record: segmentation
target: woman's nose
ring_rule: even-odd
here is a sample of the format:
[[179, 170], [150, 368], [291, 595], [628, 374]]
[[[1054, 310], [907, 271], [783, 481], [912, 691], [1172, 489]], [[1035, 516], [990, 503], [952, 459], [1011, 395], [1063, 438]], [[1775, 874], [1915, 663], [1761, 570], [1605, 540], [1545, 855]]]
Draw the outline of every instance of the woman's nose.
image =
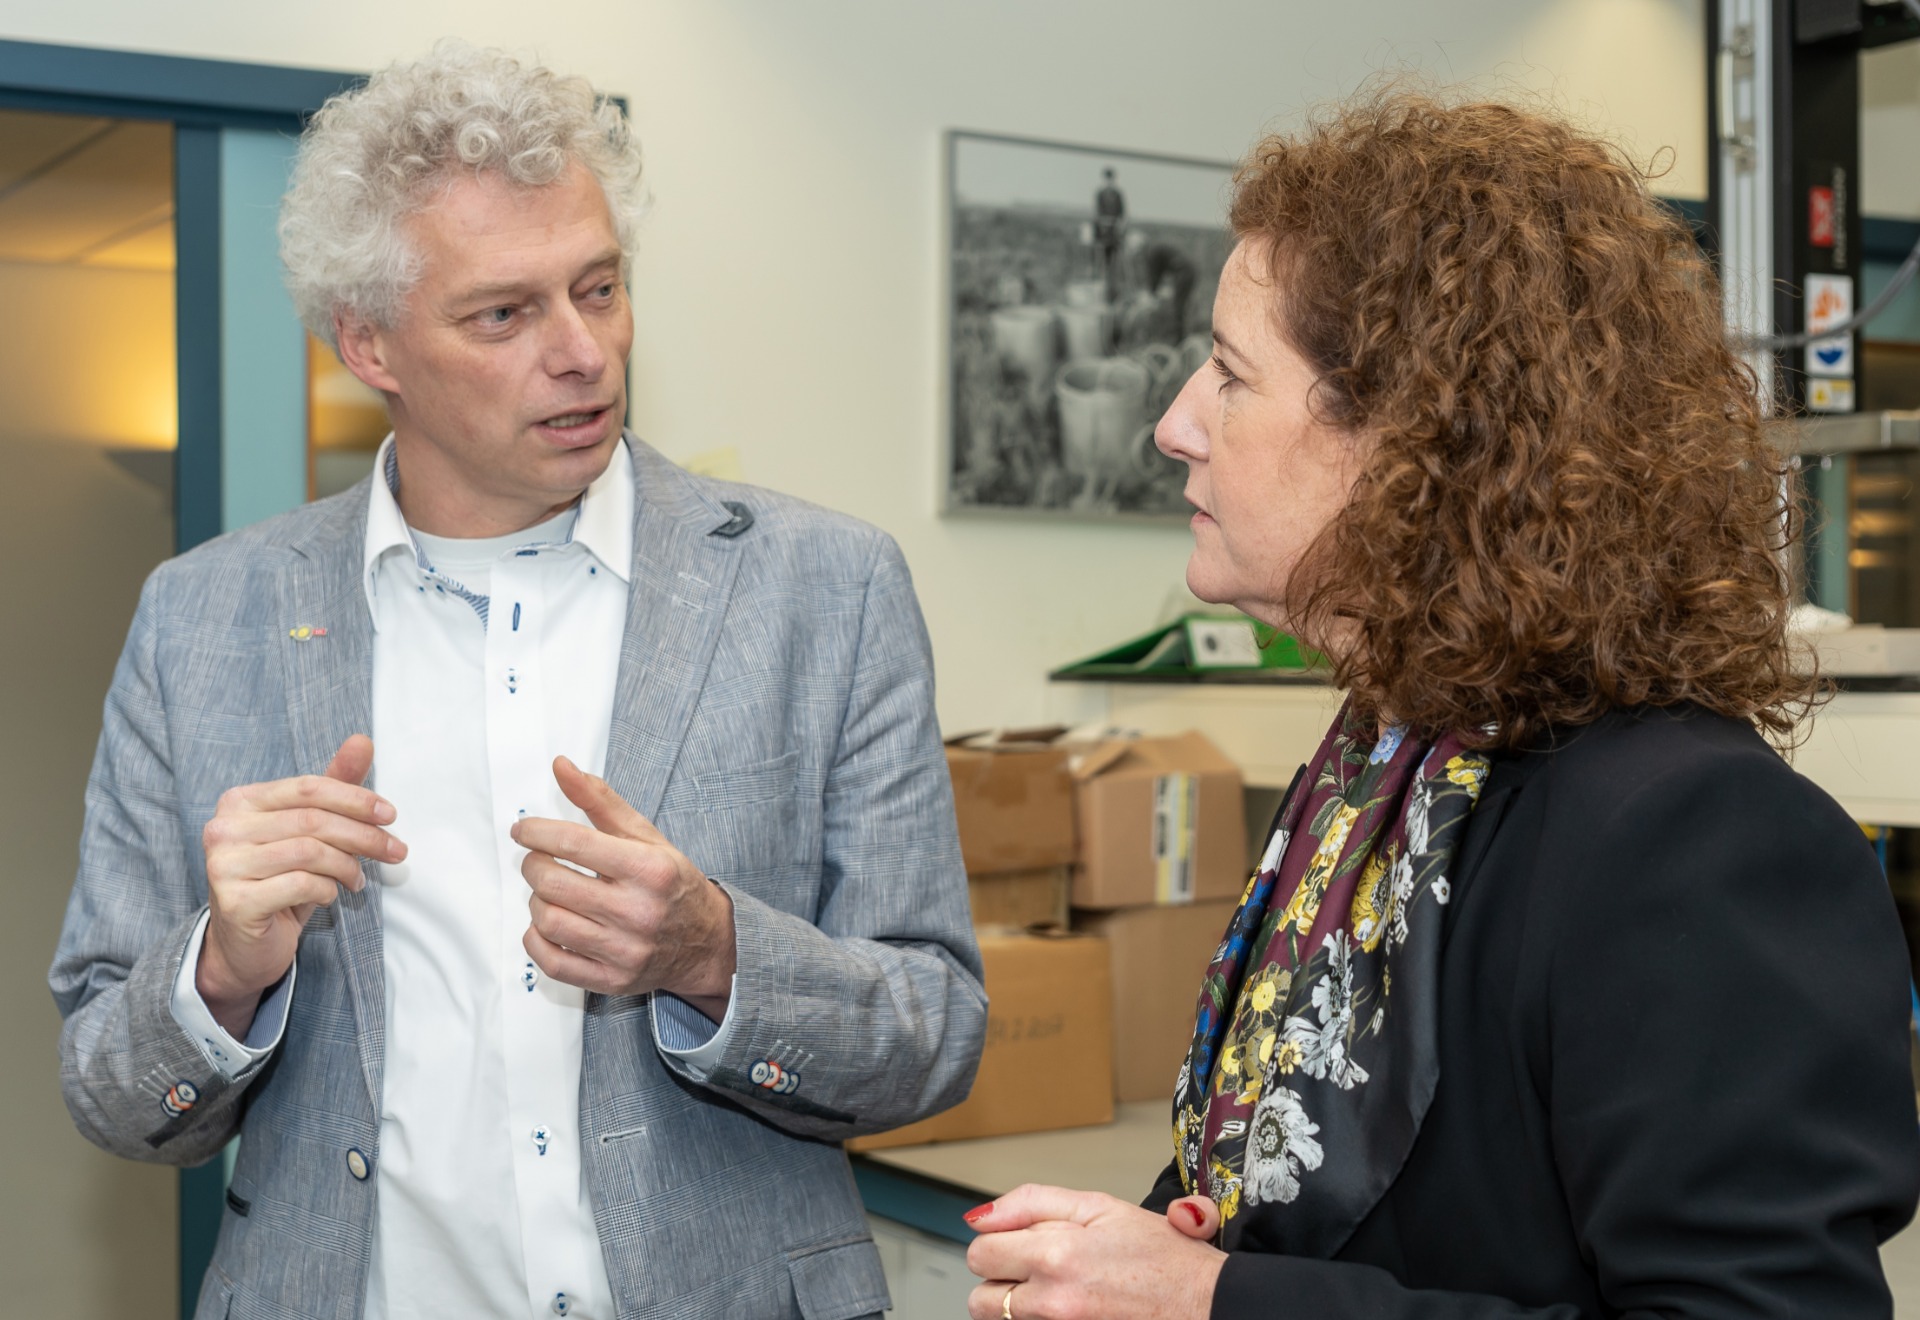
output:
[[1199, 378], [1208, 370], [1203, 364], [1189, 379], [1155, 427], [1154, 438], [1156, 447], [1168, 457], [1185, 462], [1205, 462], [1209, 452], [1209, 439], [1199, 407], [1203, 384]]

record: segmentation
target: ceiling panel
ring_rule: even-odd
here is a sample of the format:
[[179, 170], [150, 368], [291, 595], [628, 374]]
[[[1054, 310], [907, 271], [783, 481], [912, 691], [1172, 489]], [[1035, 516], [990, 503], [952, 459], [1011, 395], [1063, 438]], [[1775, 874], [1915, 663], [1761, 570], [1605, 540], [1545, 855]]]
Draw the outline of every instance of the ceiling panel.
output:
[[61, 263], [88, 257], [126, 241], [156, 225], [172, 207], [172, 137], [169, 125], [137, 121], [117, 121], [105, 131], [56, 157], [51, 167], [17, 178], [11, 189], [0, 193], [0, 260]]
[[110, 126], [114, 121], [86, 116], [6, 110], [0, 112], [0, 193], [4, 193], [24, 176]]
[[89, 267], [163, 271], [173, 270], [175, 263], [175, 236], [171, 203], [132, 229], [109, 239], [78, 257], [78, 263]]

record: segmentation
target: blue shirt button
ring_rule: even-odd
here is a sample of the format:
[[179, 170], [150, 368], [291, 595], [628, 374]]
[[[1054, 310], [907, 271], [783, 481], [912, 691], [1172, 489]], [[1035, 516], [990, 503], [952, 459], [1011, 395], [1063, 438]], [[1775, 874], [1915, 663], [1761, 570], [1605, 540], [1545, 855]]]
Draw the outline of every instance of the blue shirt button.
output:
[[572, 1304], [571, 1300], [563, 1290], [555, 1293], [551, 1302], [551, 1309], [555, 1315], [564, 1316], [570, 1312]]

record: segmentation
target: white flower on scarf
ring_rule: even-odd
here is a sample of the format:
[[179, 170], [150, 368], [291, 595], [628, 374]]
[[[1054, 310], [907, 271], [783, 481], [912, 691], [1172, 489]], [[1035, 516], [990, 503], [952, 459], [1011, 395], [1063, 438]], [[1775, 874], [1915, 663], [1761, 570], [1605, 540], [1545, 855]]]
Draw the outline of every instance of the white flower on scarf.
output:
[[1276, 869], [1290, 839], [1290, 832], [1284, 827], [1275, 832], [1257, 869], [1257, 873], [1272, 871]]
[[1444, 905], [1450, 901], [1451, 891], [1449, 882], [1444, 875], [1435, 880], [1431, 886], [1431, 890], [1437, 903]]
[[1416, 782], [1410, 795], [1406, 815], [1407, 845], [1406, 854], [1411, 855], [1424, 854], [1428, 849], [1430, 840], [1429, 827], [1429, 815], [1433, 800], [1433, 791], [1425, 780], [1421, 779]]
[[1246, 1150], [1246, 1159], [1242, 1187], [1247, 1204], [1293, 1202], [1301, 1190], [1301, 1174], [1321, 1168], [1325, 1152], [1314, 1136], [1321, 1129], [1306, 1116], [1299, 1094], [1283, 1086], [1268, 1091], [1257, 1105]]
[[1396, 860], [1391, 873], [1392, 895], [1391, 929], [1389, 935], [1390, 945], [1395, 946], [1405, 943], [1409, 936], [1408, 911], [1412, 901], [1415, 884], [1415, 879], [1410, 852], [1403, 852]]
[[1182, 1166], [1197, 1176], [1201, 1168], [1201, 1154], [1205, 1123], [1203, 1110], [1199, 1113], [1183, 1113], [1175, 1129], [1176, 1139], [1179, 1143]]
[[1289, 1018], [1285, 1027], [1285, 1040], [1301, 1048], [1300, 1070], [1317, 1079], [1328, 1079], [1345, 1091], [1368, 1080], [1369, 1073], [1350, 1055], [1349, 1046], [1353, 1022], [1353, 965], [1351, 945], [1345, 930], [1336, 930], [1327, 935], [1323, 944], [1328, 952], [1327, 972], [1313, 987], [1312, 1006], [1320, 1018], [1317, 1024], [1304, 1015]]

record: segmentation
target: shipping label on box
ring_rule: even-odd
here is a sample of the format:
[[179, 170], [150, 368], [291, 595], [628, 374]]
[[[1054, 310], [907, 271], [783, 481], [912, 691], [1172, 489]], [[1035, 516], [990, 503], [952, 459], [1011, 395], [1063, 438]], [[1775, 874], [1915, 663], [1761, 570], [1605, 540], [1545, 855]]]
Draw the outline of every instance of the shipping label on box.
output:
[[1108, 739], [1078, 754], [1073, 764], [1075, 812], [1080, 843], [1071, 896], [1074, 907], [1102, 909], [1160, 904], [1171, 905], [1238, 897], [1246, 882], [1244, 807], [1239, 769], [1202, 735], [1196, 732], [1170, 737]]
[[1152, 845], [1155, 867], [1155, 901], [1160, 904], [1187, 904], [1193, 901], [1193, 871], [1199, 778], [1191, 774], [1175, 773], [1155, 777], [1153, 789], [1154, 812]]
[[847, 1142], [854, 1151], [1107, 1123], [1113, 1119], [1112, 986], [1107, 944], [1099, 939], [1072, 935], [984, 934], [979, 939], [989, 1004], [986, 1040], [973, 1088], [965, 1102], [937, 1116], [887, 1132]]

